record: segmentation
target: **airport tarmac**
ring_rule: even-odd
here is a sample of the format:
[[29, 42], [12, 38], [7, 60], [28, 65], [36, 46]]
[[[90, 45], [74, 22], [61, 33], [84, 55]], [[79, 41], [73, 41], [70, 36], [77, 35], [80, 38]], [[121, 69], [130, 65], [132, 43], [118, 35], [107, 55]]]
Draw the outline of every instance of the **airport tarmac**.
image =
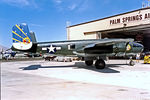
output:
[[129, 62], [125, 60], [110, 60], [106, 62], [107, 66], [105, 69], [101, 70], [96, 69], [92, 66], [88, 67], [82, 61], [72, 62], [57, 62], [51, 61], [38, 60], [34, 61], [25, 61], [5, 62], [1, 62], [1, 100], [150, 100], [150, 64], [143, 64], [143, 61], [140, 61], [140, 63], [136, 63], [135, 66], [129, 66], [125, 63]]

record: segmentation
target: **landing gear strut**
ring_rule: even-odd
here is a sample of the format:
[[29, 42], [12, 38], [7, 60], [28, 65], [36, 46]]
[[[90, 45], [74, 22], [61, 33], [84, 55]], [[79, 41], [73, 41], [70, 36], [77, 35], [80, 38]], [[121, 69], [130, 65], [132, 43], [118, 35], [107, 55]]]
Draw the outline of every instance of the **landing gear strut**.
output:
[[[105, 63], [103, 59], [100, 58], [96, 60], [95, 65], [96, 69], [104, 69], [105, 67]], [[88, 66], [92, 66], [93, 64], [93, 60], [91, 59], [87, 59], [89, 60], [85, 60], [85, 64]]]
[[96, 59], [95, 66], [97, 69], [104, 69], [105, 67], [105, 63], [103, 59], [98, 59], [97, 61]]

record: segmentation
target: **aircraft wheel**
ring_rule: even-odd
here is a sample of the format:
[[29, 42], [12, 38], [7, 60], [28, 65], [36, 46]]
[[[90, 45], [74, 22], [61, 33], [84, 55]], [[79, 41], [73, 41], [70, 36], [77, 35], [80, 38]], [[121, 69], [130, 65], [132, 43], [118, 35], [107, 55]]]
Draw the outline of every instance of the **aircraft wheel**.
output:
[[97, 69], [104, 69], [105, 67], [105, 63], [103, 59], [98, 59], [97, 61], [96, 59], [95, 66]]
[[86, 63], [85, 64], [88, 66], [92, 66], [93, 64], [93, 60], [89, 60], [84, 62]]
[[132, 59], [129, 63], [130, 66], [134, 66], [135, 64], [133, 60]]

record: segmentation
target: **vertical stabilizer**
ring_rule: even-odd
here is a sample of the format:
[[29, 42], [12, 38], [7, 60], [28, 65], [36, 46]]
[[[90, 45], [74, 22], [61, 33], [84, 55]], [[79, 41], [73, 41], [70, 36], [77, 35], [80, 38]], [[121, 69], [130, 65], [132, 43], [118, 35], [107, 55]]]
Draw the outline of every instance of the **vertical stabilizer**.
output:
[[38, 42], [36, 40], [35, 33], [31, 31], [30, 32], [31, 38], [33, 43], [34, 43]]
[[13, 26], [12, 31], [13, 46], [15, 49], [22, 50], [29, 50], [32, 46], [33, 45], [31, 36], [29, 32], [28, 25], [25, 23], [21, 23], [23, 24], [17, 24]]

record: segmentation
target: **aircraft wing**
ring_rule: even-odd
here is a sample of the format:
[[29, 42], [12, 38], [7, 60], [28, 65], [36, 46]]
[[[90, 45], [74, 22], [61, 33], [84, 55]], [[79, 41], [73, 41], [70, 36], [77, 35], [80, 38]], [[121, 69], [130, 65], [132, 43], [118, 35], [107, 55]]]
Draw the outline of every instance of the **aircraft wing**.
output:
[[[118, 43], [126, 43], [134, 41], [134, 39], [107, 39], [103, 41], [99, 41], [85, 45], [84, 47], [80, 48], [73, 52], [75, 54], [79, 56], [85, 56], [83, 57], [90, 56], [102, 56], [103, 55], [104, 56], [108, 54], [112, 54], [113, 52], [113, 45], [117, 44]], [[125, 49], [126, 49], [126, 45], [125, 47], [121, 47]]]
[[135, 40], [133, 39], [118, 39], [120, 40], [117, 39], [115, 40], [110, 40], [100, 41], [92, 44], [86, 45], [83, 49], [93, 48], [93, 47], [106, 46], [112, 45], [117, 43], [126, 42], [133, 42]]

